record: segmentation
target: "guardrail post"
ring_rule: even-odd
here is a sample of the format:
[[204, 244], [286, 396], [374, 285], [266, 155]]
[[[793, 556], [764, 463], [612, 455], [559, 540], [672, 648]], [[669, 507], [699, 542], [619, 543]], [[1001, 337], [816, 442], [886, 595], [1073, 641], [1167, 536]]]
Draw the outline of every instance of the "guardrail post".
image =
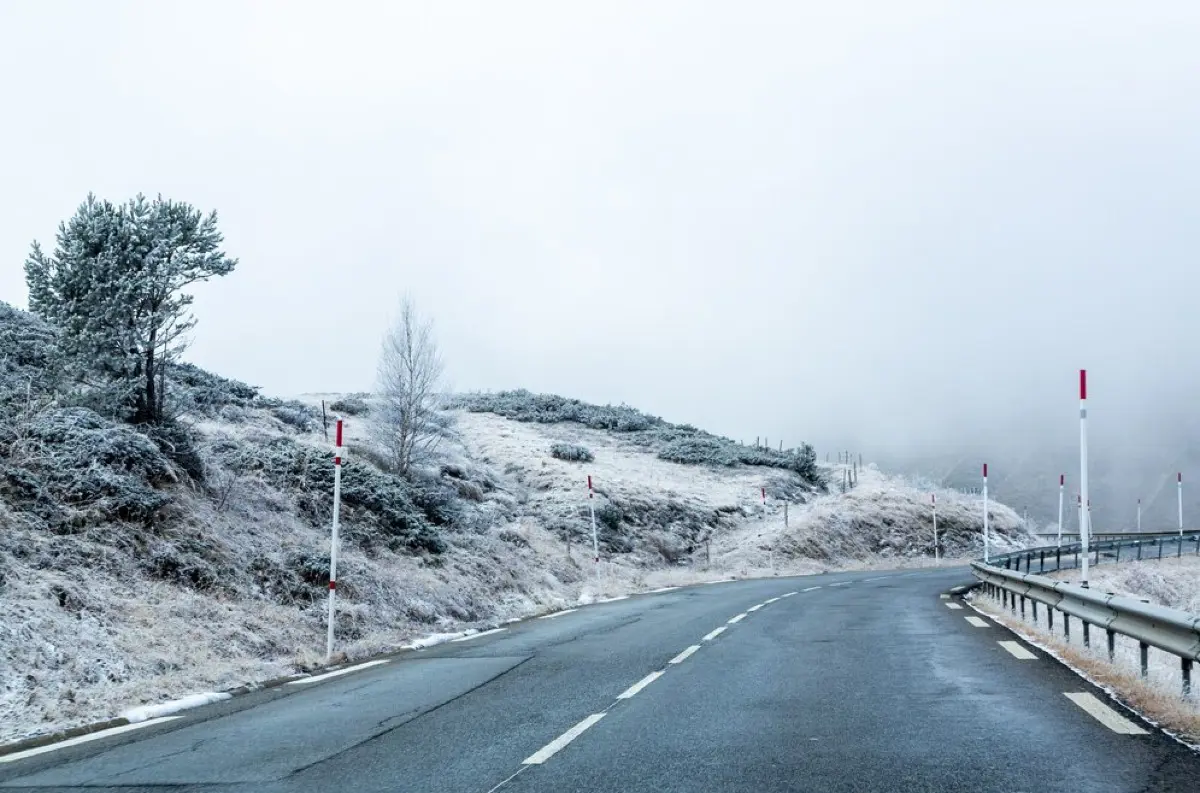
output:
[[1191, 692], [1191, 684], [1193, 660], [1189, 658], [1181, 658], [1182, 690], [1184, 696], [1189, 696]]
[[1033, 621], [1036, 625], [1038, 618], [1038, 601], [1031, 599], [1032, 617]]
[[1048, 630], [1053, 632], [1054, 622], [1054, 607], [1047, 605]]
[[1180, 558], [1182, 556], [1182, 552], [1183, 538], [1181, 534], [1178, 539], [1178, 549], [1177, 558]]
[[1158, 559], [1161, 560], [1162, 556], [1163, 547], [1162, 538], [1157, 539], [1158, 549]]
[[1083, 644], [1085, 648], [1090, 646], [1090, 624], [1085, 620], [1081, 620], [1083, 633]]
[[1075, 567], [1078, 568], [1079, 566], [1079, 557], [1080, 547], [1077, 545], [1075, 549]]
[[1025, 612], [1026, 598], [1023, 594], [1020, 597], [1020, 615], [1023, 621], [1025, 618]]
[[1138, 561], [1142, 560], [1142, 545], [1141, 541], [1136, 541], [1137, 551], [1137, 559]]
[[1148, 644], [1139, 641], [1140, 669], [1141, 677], [1145, 679], [1148, 675], [1148, 652], [1149, 648]]
[[1115, 658], [1115, 644], [1116, 632], [1110, 628], [1106, 628], [1106, 632], [1108, 656], [1109, 662], [1114, 662]]
[[1064, 631], [1064, 636], [1065, 640], [1069, 645], [1070, 641], [1070, 615], [1064, 611], [1063, 617]]
[[1095, 559], [1095, 564], [1098, 565], [1100, 558], [1100, 545], [1097, 543]]
[[1120, 560], [1120, 554], [1122, 545], [1118, 541], [1115, 546], [1116, 550], [1115, 564], [1119, 564]]
[[1040, 573], [1045, 571], [1045, 552], [1044, 550], [1040, 552], [1040, 560], [1039, 571]]

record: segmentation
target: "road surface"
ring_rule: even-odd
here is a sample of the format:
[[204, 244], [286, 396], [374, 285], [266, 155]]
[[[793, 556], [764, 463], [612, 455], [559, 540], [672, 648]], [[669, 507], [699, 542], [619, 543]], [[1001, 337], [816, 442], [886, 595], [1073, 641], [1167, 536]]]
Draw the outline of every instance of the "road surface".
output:
[[330, 678], [250, 694], [124, 733], [0, 764], [0, 788], [54, 791], [182, 791], [278, 793], [304, 791], [503, 793], [772, 791], [854, 792], [1085, 791], [1096, 793], [1200, 790], [1200, 756], [1138, 720], [1068, 670], [941, 593], [970, 579], [964, 570], [841, 574], [721, 583], [637, 596], [517, 624], [495, 633], [398, 656], [389, 662]]

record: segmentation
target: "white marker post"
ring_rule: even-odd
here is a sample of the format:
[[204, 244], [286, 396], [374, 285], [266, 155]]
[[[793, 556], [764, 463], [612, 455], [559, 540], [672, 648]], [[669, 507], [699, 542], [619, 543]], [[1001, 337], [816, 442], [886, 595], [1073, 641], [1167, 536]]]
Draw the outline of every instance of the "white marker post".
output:
[[595, 514], [593, 488], [591, 475], [587, 475], [587, 480], [589, 504], [591, 520], [594, 558], [594, 562], [597, 576], [597, 581], [599, 581], [600, 560], [598, 546], [598, 538], [596, 518]]
[[1060, 474], [1060, 488], [1058, 504], [1058, 519], [1057, 542], [1057, 547], [1061, 547], [1062, 537], [1064, 500], [1065, 474]]
[[1137, 501], [1137, 531], [1140, 532], [1142, 531], [1142, 503], [1140, 497]]
[[1180, 471], [1177, 475], [1178, 512], [1178, 522], [1180, 535], [1182, 538], [1184, 525], [1183, 520], [1183, 508], [1182, 485], [1182, 474]]
[[765, 491], [765, 487], [761, 487], [762, 512], [764, 520], [766, 519], [767, 515], [767, 507]]
[[336, 421], [333, 506], [332, 519], [330, 568], [327, 631], [326, 664], [331, 663], [333, 654], [335, 613], [335, 600], [339, 538], [340, 486], [342, 456], [343, 422], [339, 417]]
[[990, 538], [988, 508], [988, 463], [983, 463], [983, 487], [982, 491], [983, 499], [983, 521], [984, 543], [984, 560], [987, 564], [990, 560]]
[[1081, 453], [1080, 464], [1081, 468], [1080, 479], [1081, 523], [1081, 586], [1087, 589], [1089, 564], [1088, 557], [1090, 535], [1091, 531], [1090, 520], [1090, 500], [1088, 490], [1087, 424], [1086, 393], [1086, 369], [1080, 369], [1080, 447]]
[[934, 541], [935, 561], [939, 560], [938, 534], [937, 525], [936, 494], [931, 494], [932, 513], [933, 531]]

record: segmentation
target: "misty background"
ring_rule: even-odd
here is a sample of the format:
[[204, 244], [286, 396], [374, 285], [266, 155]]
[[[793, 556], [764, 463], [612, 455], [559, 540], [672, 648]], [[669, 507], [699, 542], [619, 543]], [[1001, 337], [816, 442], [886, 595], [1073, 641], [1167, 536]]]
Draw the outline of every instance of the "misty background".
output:
[[1195, 290], [1200, 178], [1199, 7], [1194, 2], [838, 3], [530, 3], [48, 2], [0, 5], [1, 156], [0, 299], [25, 307], [23, 262], [34, 238], [46, 244], [89, 191], [114, 201], [156, 193], [220, 212], [226, 252], [242, 261], [234, 274], [198, 288], [192, 362], [279, 394], [372, 389], [380, 340], [405, 293], [433, 318], [455, 389], [525, 388], [634, 407], [735, 437], [861, 451], [867, 460], [962, 487], [978, 486], [979, 463], [990, 461], [994, 496], [1040, 520], [1053, 520], [1059, 472], [1078, 483], [1077, 369], [1089, 368], [1095, 528], [1130, 527], [1137, 497], [1146, 500], [1147, 526], [1175, 527], [1174, 472], [1184, 470], [1192, 526], [1200, 525]]

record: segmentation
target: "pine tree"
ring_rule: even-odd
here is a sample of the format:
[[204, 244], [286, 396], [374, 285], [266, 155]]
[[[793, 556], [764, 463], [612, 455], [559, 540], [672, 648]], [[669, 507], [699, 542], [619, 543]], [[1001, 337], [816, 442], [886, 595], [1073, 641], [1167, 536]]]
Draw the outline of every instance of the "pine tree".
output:
[[193, 298], [181, 291], [188, 285], [231, 272], [238, 263], [218, 249], [224, 238], [217, 230], [217, 213], [204, 216], [189, 204], [139, 195], [125, 204], [116, 205], [89, 195], [70, 220], [59, 225], [53, 256], [46, 256], [36, 241], [25, 264], [30, 309], [61, 328], [61, 348], [78, 379], [103, 395], [113, 411], [136, 423], [163, 421], [167, 367], [187, 345], [183, 335], [196, 324], [188, 310]]

